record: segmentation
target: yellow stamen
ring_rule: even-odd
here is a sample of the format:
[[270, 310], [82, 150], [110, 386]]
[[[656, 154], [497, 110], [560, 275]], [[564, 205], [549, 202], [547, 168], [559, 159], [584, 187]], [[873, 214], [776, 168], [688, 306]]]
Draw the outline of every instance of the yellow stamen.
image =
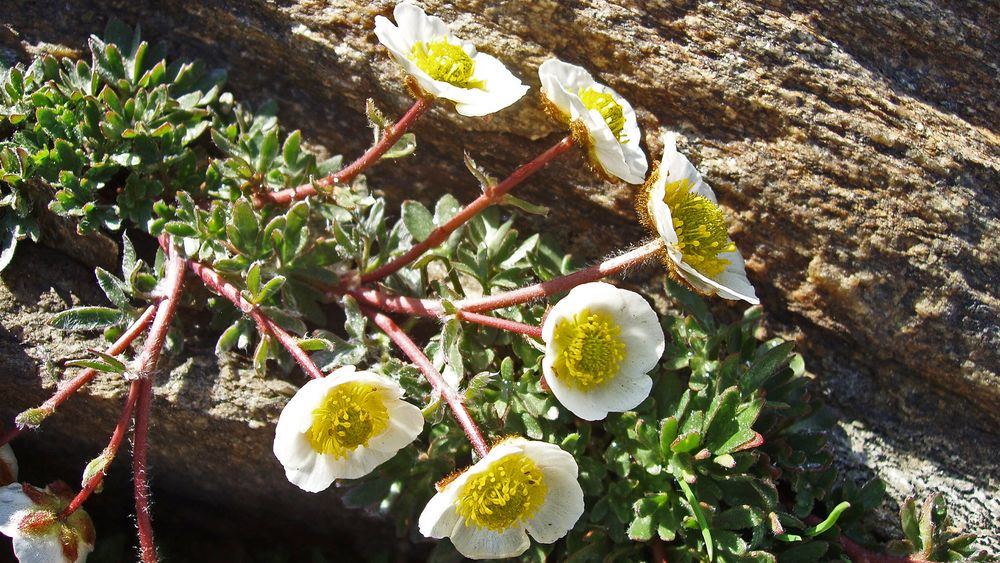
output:
[[601, 313], [591, 313], [586, 308], [571, 318], [561, 320], [556, 326], [554, 332], [554, 340], [557, 352], [557, 358], [553, 366], [555, 375], [572, 387], [588, 390], [605, 383], [613, 378], [618, 372], [619, 365], [624, 358], [625, 344], [618, 338], [620, 328], [609, 315]]
[[376, 386], [364, 383], [350, 382], [331, 389], [319, 407], [313, 411], [313, 422], [306, 434], [310, 444], [317, 453], [332, 455], [336, 458], [345, 458], [359, 446], [367, 446], [370, 440], [384, 431], [388, 425], [388, 412]]
[[599, 112], [617, 140], [621, 143], [625, 143], [629, 140], [623, 133], [626, 122], [622, 106], [608, 93], [599, 92], [592, 87], [588, 87], [579, 91], [578, 95], [585, 106], [589, 109], [596, 110]]
[[485, 81], [473, 79], [475, 62], [460, 46], [451, 43], [444, 37], [427, 42], [416, 42], [413, 46], [409, 57], [416, 65], [433, 79], [451, 84], [457, 87], [471, 89], [484, 89]]
[[523, 454], [512, 454], [492, 463], [486, 470], [471, 478], [466, 482], [459, 493], [456, 509], [466, 526], [472, 525], [500, 532], [509, 529], [519, 522], [530, 519], [545, 500], [547, 488], [541, 472], [532, 460]]
[[682, 253], [683, 261], [707, 277], [714, 278], [723, 272], [730, 261], [719, 257], [719, 253], [736, 251], [735, 244], [729, 239], [724, 217], [719, 206], [707, 198], [690, 192], [692, 185], [689, 179], [685, 178], [665, 185], [664, 203], [670, 208], [673, 228], [678, 238], [677, 249]]

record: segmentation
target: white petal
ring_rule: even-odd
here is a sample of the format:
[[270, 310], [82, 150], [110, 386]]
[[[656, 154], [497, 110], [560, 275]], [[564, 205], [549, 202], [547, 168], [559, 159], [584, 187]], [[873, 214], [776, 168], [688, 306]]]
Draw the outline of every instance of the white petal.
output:
[[595, 84], [593, 78], [584, 68], [555, 59], [549, 59], [539, 66], [538, 73], [544, 95], [550, 101], [571, 119], [579, 119], [586, 110], [578, 98], [579, 89], [591, 87]]
[[322, 456], [324, 462], [328, 467], [330, 472], [338, 479], [356, 479], [364, 476], [395, 455], [396, 451], [382, 451], [369, 448], [363, 446], [359, 446], [344, 458], [337, 458], [327, 455]]
[[279, 442], [276, 438], [274, 445], [274, 453], [285, 469], [286, 478], [293, 484], [308, 492], [319, 492], [329, 487], [337, 477], [332, 471], [328, 463], [324, 462], [324, 457], [313, 449], [303, 434], [299, 439]]
[[460, 483], [452, 482], [430, 500], [420, 515], [418, 522], [418, 528], [423, 536], [433, 538], [442, 538], [450, 535], [455, 528], [461, 522], [456, 510], [457, 495], [466, 479], [463, 479]]
[[529, 87], [525, 85], [507, 69], [505, 65], [495, 58], [485, 53], [479, 53], [475, 56], [474, 79], [485, 81], [484, 90], [472, 89], [468, 91], [477, 95], [466, 96], [461, 103], [456, 103], [456, 110], [459, 114], [472, 117], [485, 115], [496, 112], [511, 105], [520, 99], [528, 91]]
[[664, 202], [665, 192], [665, 172], [660, 169], [655, 180], [648, 196], [647, 209], [657, 231], [667, 244], [668, 249], [672, 247], [678, 243], [678, 237], [672, 223], [672, 214], [668, 205]]
[[725, 299], [734, 300], [743, 300], [754, 305], [759, 304], [760, 300], [756, 297], [754, 288], [747, 278], [745, 270], [745, 264], [739, 251], [720, 253], [719, 257], [730, 261], [726, 268], [716, 279], [708, 278], [686, 263], [681, 262], [682, 275], [697, 288], [708, 293], [714, 293]]
[[370, 439], [368, 448], [394, 453], [411, 443], [422, 431], [424, 420], [420, 409], [415, 406], [405, 402], [397, 400], [389, 409], [389, 426], [380, 434]]
[[676, 146], [677, 133], [667, 132], [661, 137], [664, 145], [664, 152], [661, 164], [659, 181], [664, 184], [686, 179], [691, 183], [689, 192], [705, 197], [713, 202], [717, 203], [716, 197], [712, 189], [703, 179], [700, 173], [685, 155], [677, 151]]
[[[18, 462], [10, 444], [8, 443], [0, 447], [0, 464], [5, 464], [12, 482], [17, 481], [18, 473]], [[0, 483], [0, 485], [7, 484], [5, 483]], [[4, 475], [1, 471], [0, 475]]]
[[[19, 534], [13, 538], [14, 553], [20, 563], [54, 563], [68, 561], [63, 552], [61, 543], [56, 535], [27, 536]], [[80, 554], [85, 559], [86, 555], [91, 550], [87, 549], [85, 554], [83, 550], [78, 552], [78, 558], [74, 561], [82, 561]]]
[[570, 454], [558, 446], [550, 443], [537, 441], [526, 441], [522, 446], [524, 454], [530, 458], [540, 469], [546, 472], [551, 471], [560, 471], [575, 479], [578, 472], [578, 467], [575, 458]]
[[396, 5], [393, 16], [401, 32], [410, 46], [419, 41], [425, 42], [442, 37], [448, 38], [450, 42], [455, 43], [445, 23], [439, 17], [426, 15], [424, 11], [412, 3], [405, 2]]
[[532, 519], [525, 523], [528, 533], [537, 541], [541, 543], [552, 543], [566, 535], [571, 530], [582, 515], [584, 510], [584, 501], [582, 489], [575, 476], [575, 472], [571, 475], [565, 471], [559, 470], [545, 471], [544, 479], [547, 489], [544, 503], [534, 515]]
[[658, 315], [641, 295], [627, 290], [618, 290], [627, 309], [615, 316], [615, 321], [621, 329], [619, 337], [625, 345], [625, 357], [620, 367], [624, 371], [647, 373], [658, 364], [665, 348], [665, 339]]
[[18, 525], [23, 514], [18, 514], [36, 507], [28, 496], [23, 491], [23, 486], [19, 483], [12, 483], [0, 488], [0, 533], [12, 537], [18, 534]]
[[[602, 385], [587, 390], [571, 387], [556, 377], [550, 377], [546, 369], [546, 380], [553, 394], [561, 404], [575, 415], [587, 421], [603, 420], [611, 412], [623, 412], [636, 407], [649, 395], [652, 385], [652, 379], [644, 373], [620, 372], [611, 380]], [[545, 365], [543, 360], [543, 370]]]
[[460, 554], [473, 559], [496, 559], [517, 556], [527, 550], [530, 544], [527, 534], [523, 528], [510, 528], [502, 532], [495, 532], [486, 528], [482, 528], [460, 524], [455, 529], [450, 539]]

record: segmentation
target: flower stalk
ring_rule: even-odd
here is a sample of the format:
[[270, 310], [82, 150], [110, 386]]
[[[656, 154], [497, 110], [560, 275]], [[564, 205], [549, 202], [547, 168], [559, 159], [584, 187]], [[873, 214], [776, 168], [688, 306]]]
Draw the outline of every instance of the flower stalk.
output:
[[402, 255], [370, 272], [361, 276], [361, 284], [376, 282], [388, 276], [416, 260], [428, 250], [439, 245], [453, 232], [487, 207], [498, 202], [515, 187], [542, 168], [558, 156], [568, 151], [574, 144], [573, 136], [567, 136], [528, 163], [523, 165], [502, 181], [491, 188], [487, 186], [481, 195], [461, 210], [446, 223], [435, 228], [426, 239], [416, 244]]
[[312, 379], [321, 378], [325, 376], [308, 355], [298, 344], [296, 339], [252, 304], [247, 301], [242, 297], [238, 288], [225, 280], [209, 266], [193, 261], [189, 263], [193, 272], [198, 275], [206, 286], [227, 299], [235, 306], [254, 320], [262, 334], [270, 334], [286, 349], [293, 358]]
[[59, 518], [66, 518], [82, 506], [92, 493], [100, 486], [106, 473], [106, 469], [114, 459], [128, 429], [135, 411], [136, 404], [139, 398], [139, 381], [133, 381], [130, 385], [128, 394], [108, 445], [99, 456], [101, 467], [83, 483], [83, 487], [64, 510], [59, 514]]
[[448, 384], [424, 353], [402, 329], [389, 317], [368, 307], [362, 307], [363, 312], [382, 330], [391, 338], [394, 342], [420, 370], [428, 382], [449, 406], [455, 418], [466, 434], [474, 450], [481, 460], [487, 455], [489, 448], [478, 427], [471, 416], [458, 392]]
[[[71, 396], [95, 377], [98, 371], [92, 368], [86, 368], [66, 384], [62, 386], [48, 399], [36, 409], [50, 415]], [[110, 347], [105, 350], [106, 354], [114, 356], [123, 353], [139, 335], [143, 333], [157, 310], [157, 304], [149, 306]], [[8, 443], [19, 435], [26, 428], [22, 426], [16, 426], [0, 436], [0, 446]]]
[[163, 294], [142, 350], [135, 363], [133, 388], [137, 388], [137, 393], [132, 462], [137, 525], [140, 544], [140, 557], [143, 563], [153, 563], [157, 560], [150, 515], [148, 477], [147, 470], [148, 434], [152, 392], [152, 382], [169, 328], [178, 306], [187, 262], [173, 246], [169, 238], [165, 236], [159, 240], [168, 256], [162, 289]]
[[418, 97], [409, 109], [398, 122], [386, 127], [381, 139], [351, 164], [337, 172], [314, 182], [278, 191], [260, 193], [255, 198], [254, 203], [258, 208], [268, 204], [281, 205], [287, 205], [318, 193], [317, 186], [321, 188], [328, 188], [338, 184], [347, 184], [362, 172], [377, 162], [383, 154], [393, 147], [396, 143], [433, 104], [433, 98], [423, 97]]

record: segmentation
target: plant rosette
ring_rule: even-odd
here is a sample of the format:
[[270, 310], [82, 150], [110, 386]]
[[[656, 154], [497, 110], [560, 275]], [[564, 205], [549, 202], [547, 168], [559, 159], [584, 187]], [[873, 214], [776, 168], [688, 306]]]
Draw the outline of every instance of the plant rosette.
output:
[[575, 415], [589, 421], [602, 420], [611, 412], [623, 412], [638, 406], [649, 394], [653, 383], [648, 373], [658, 364], [665, 348], [665, 338], [657, 315], [644, 298], [637, 293], [602, 282], [594, 282], [576, 286], [548, 312], [542, 327], [542, 337], [546, 347], [542, 365], [546, 383], [557, 400]]
[[6, 485], [16, 481], [18, 474], [18, 462], [10, 444], [5, 444], [0, 447], [0, 485]]
[[419, 518], [419, 529], [424, 536], [435, 538], [448, 537], [462, 555], [475, 559], [494, 559], [518, 556], [530, 547], [529, 535], [538, 542], [550, 544], [567, 535], [584, 511], [583, 491], [577, 480], [578, 468], [573, 456], [553, 444], [517, 438], [510, 438], [495, 445], [483, 459], [446, 483], [438, 485], [438, 492], [428, 503]]
[[29, 484], [13, 483], [0, 488], [0, 532], [11, 538], [15, 555], [20, 563], [50, 563], [61, 562], [78, 563], [86, 560], [88, 554], [93, 550], [96, 537], [92, 521], [84, 510], [79, 509], [63, 517], [59, 516], [75, 496], [65, 483], [55, 482], [42, 490]]
[[648, 166], [646, 157], [640, 146], [641, 136], [635, 113], [630, 103], [612, 89], [595, 81], [584, 68], [555, 59], [550, 59], [540, 65], [538, 72], [547, 109], [558, 119], [570, 126], [577, 141], [586, 146], [591, 163], [603, 175], [617, 177], [626, 182], [633, 184], [643, 184]]
[[680, 279], [699, 292], [708, 295], [715, 294], [729, 300], [743, 300], [755, 305], [760, 303], [747, 277], [744, 260], [728, 234], [725, 218], [713, 191], [690, 161], [676, 150], [676, 134], [671, 132], [663, 135], [664, 151], [662, 162], [640, 193], [637, 209], [647, 228], [657, 233], [665, 242], [668, 268]]
[[318, 492], [327, 488], [337, 479], [354, 479], [366, 475], [414, 440], [421, 432], [424, 420], [419, 408], [402, 400], [403, 389], [393, 381], [368, 371], [355, 371], [354, 366], [344, 366], [322, 378], [311, 380], [300, 389], [284, 408], [277, 423], [273, 451], [285, 469], [288, 480], [305, 491]]
[[438, 17], [426, 15], [419, 7], [409, 3], [399, 3], [393, 13], [397, 26], [381, 15], [375, 18], [375, 34], [391, 55], [415, 81], [424, 95], [452, 100], [459, 114], [472, 117], [491, 114], [507, 107], [523, 97], [528, 88], [497, 59], [487, 54], [478, 52], [472, 44], [461, 40], [450, 33], [445, 23]]

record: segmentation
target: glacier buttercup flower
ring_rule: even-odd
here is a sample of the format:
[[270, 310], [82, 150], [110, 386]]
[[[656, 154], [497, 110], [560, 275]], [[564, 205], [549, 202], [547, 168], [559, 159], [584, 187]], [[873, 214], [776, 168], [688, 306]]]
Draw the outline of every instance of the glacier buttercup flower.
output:
[[375, 18], [375, 33], [381, 43], [388, 48], [391, 55], [417, 83], [422, 91], [428, 95], [447, 99], [455, 103], [456, 111], [464, 116], [483, 116], [503, 109], [520, 99], [529, 89], [496, 58], [480, 52], [470, 43], [462, 41], [451, 34], [442, 20], [433, 16], [428, 16], [418, 7], [409, 3], [399, 3], [394, 10], [395, 25], [382, 15]]
[[18, 463], [10, 444], [5, 444], [0, 447], [0, 485], [5, 485], [17, 481], [18, 471]]
[[12, 539], [14, 553], [20, 563], [55, 563], [60, 562], [77, 563], [85, 560], [94, 547], [96, 537], [92, 521], [84, 510], [78, 509], [62, 519], [57, 516], [75, 496], [64, 483], [58, 482], [41, 489], [26, 484], [12, 483], [0, 489], [0, 532]]
[[558, 401], [577, 416], [590, 421], [604, 419], [609, 412], [623, 412], [638, 406], [649, 394], [653, 383], [648, 373], [656, 366], [665, 348], [665, 338], [656, 313], [639, 294], [601, 282], [581, 284], [574, 288], [548, 312], [542, 327], [542, 335], [546, 348], [542, 366], [546, 382]]
[[416, 438], [423, 428], [423, 418], [420, 409], [402, 400], [403, 390], [396, 382], [367, 371], [355, 371], [354, 366], [345, 366], [322, 378], [309, 381], [299, 390], [282, 411], [276, 429], [273, 451], [284, 467], [288, 481], [309, 492], [319, 492], [330, 486], [335, 479], [353, 479], [366, 475]]
[[641, 136], [632, 106], [611, 88], [596, 82], [584, 68], [555, 59], [543, 62], [538, 71], [544, 97], [549, 102], [548, 106], [557, 117], [574, 128], [574, 134], [582, 128], [586, 133], [586, 139], [576, 139], [585, 143], [592, 163], [603, 173], [617, 177], [628, 183], [639, 184], [643, 183], [648, 166], [646, 157], [640, 146]]
[[676, 134], [668, 133], [663, 136], [664, 156], [658, 170], [647, 184], [640, 198], [639, 212], [666, 243], [666, 251], [672, 271], [699, 292], [706, 294], [717, 294], [724, 299], [737, 300], [741, 299], [757, 305], [759, 301], [746, 274], [744, 260], [728, 234], [726, 223], [713, 191], [690, 161], [676, 150]]
[[540, 543], [552, 543], [567, 534], [582, 514], [584, 509], [583, 492], [577, 480], [578, 469], [573, 456], [553, 444], [526, 440], [522, 438], [510, 438], [494, 446], [484, 458], [443, 486], [439, 485], [438, 492], [429, 502], [419, 518], [419, 529], [424, 536], [436, 538], [449, 537], [458, 551], [466, 557], [480, 559], [514, 557], [524, 552], [530, 545], [529, 535]]

